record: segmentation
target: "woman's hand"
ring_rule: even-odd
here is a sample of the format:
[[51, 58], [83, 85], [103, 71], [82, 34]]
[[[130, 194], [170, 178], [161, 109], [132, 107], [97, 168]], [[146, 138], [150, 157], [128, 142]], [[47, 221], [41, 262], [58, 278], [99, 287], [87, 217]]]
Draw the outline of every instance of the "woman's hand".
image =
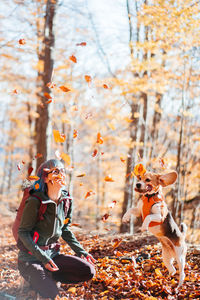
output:
[[86, 256], [82, 255], [81, 258], [86, 260], [88, 262], [94, 265], [94, 264], [96, 261], [91, 254], [89, 254], [85, 257]]
[[44, 265], [46, 269], [52, 272], [58, 271], [59, 269], [55, 263], [54, 264], [53, 260], [51, 260], [46, 264]]

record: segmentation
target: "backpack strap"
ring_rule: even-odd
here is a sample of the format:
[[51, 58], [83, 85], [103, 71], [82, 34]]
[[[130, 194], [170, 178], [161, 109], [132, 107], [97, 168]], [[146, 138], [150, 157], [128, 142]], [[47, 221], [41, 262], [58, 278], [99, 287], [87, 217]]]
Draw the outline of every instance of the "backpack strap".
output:
[[47, 204], [42, 203], [42, 201], [40, 197], [36, 195], [32, 195], [32, 197], [34, 197], [38, 199], [39, 201], [40, 199], [40, 207], [38, 213], [38, 221], [43, 220], [44, 218], [44, 214], [47, 208]]

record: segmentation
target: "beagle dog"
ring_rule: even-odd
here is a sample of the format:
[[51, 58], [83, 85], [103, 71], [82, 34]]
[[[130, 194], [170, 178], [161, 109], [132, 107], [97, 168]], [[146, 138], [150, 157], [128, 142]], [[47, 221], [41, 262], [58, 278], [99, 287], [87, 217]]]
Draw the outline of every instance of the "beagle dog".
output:
[[123, 222], [128, 222], [132, 214], [138, 217], [141, 216], [143, 221], [141, 229], [143, 231], [149, 230], [154, 235], [158, 238], [162, 246], [162, 255], [163, 261], [168, 270], [171, 275], [175, 275], [176, 270], [173, 264], [174, 259], [177, 261], [179, 270], [179, 282], [178, 287], [182, 286], [185, 276], [184, 270], [185, 266], [185, 260], [187, 249], [185, 241], [185, 238], [187, 227], [183, 222], [179, 229], [166, 205], [162, 191], [162, 188], [172, 184], [177, 180], [177, 173], [174, 171], [163, 175], [147, 172], [144, 168], [143, 171], [136, 174], [137, 178], [137, 182], [135, 186], [135, 191], [142, 195], [138, 203], [137, 207], [131, 208], [125, 213], [122, 219]]

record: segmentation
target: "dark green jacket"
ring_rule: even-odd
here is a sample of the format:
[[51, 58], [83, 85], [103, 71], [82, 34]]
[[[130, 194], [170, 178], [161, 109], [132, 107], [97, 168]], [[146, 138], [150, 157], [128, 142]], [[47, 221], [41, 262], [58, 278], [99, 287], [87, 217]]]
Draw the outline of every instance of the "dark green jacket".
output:
[[[69, 245], [74, 252], [79, 256], [83, 255], [87, 256], [88, 253], [85, 251], [69, 228], [71, 222], [72, 214], [72, 200], [67, 195], [69, 194], [65, 191], [62, 191], [62, 194], [58, 204], [51, 200], [47, 195], [42, 192], [36, 192], [32, 193], [30, 197], [26, 201], [18, 232], [19, 237], [28, 251], [24, 251], [20, 250], [19, 255], [19, 260], [28, 261], [39, 261], [45, 264], [53, 257], [58, 254], [58, 250], [52, 249], [47, 250], [43, 250], [38, 246], [45, 246], [57, 242], [61, 236]], [[40, 200], [33, 196], [34, 194], [38, 196], [42, 199], [42, 203], [47, 205], [46, 210], [43, 216], [45, 218], [42, 220], [38, 220], [38, 213], [40, 206]], [[33, 235], [36, 230], [39, 234], [39, 238], [36, 244], [33, 240]], [[69, 219], [67, 224], [63, 224], [65, 219]], [[64, 205], [64, 199], [66, 199], [66, 205]], [[32, 254], [28, 253], [29, 250]], [[63, 211], [65, 206], [65, 212]]]

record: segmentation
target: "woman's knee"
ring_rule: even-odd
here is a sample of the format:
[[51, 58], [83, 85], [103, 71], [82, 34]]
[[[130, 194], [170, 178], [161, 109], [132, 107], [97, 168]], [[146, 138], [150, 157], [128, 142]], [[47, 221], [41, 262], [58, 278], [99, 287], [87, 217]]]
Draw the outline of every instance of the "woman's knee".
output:
[[95, 275], [96, 274], [95, 267], [91, 264], [88, 263], [85, 267], [85, 277], [86, 277], [85, 281], [92, 279]]

